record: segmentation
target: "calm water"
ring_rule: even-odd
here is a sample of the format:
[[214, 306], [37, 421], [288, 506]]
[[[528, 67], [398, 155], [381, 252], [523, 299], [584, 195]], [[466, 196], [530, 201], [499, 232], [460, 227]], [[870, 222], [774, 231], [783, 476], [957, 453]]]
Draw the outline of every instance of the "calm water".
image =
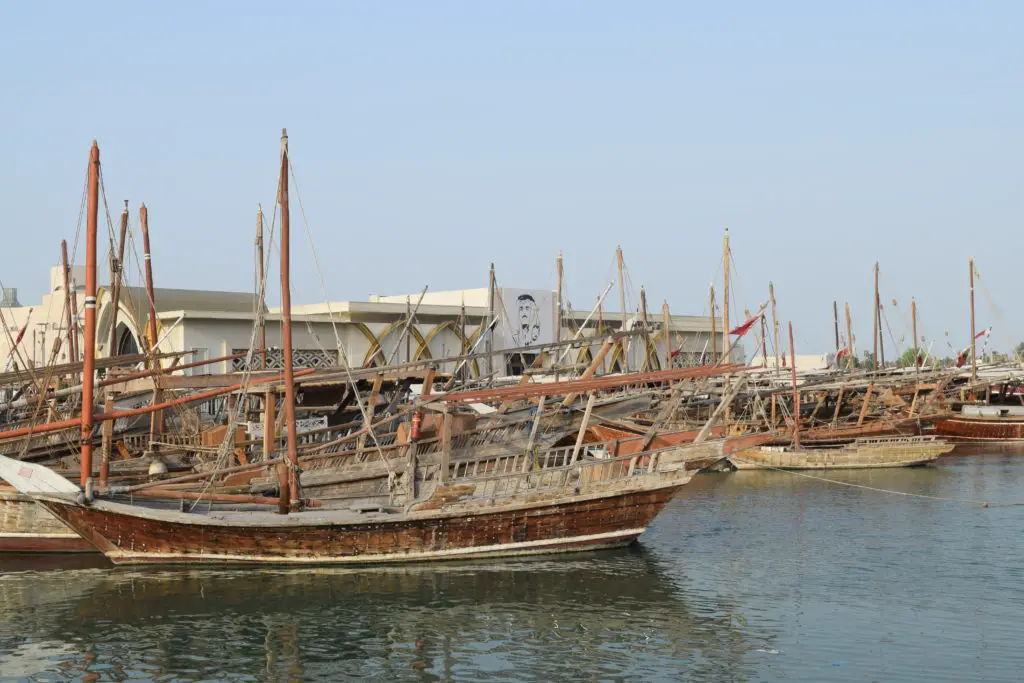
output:
[[[746, 472], [698, 477], [632, 549], [533, 562], [499, 562], [395, 569], [262, 571], [113, 569], [91, 560], [48, 562], [18, 558], [0, 560], [0, 680], [230, 680], [245, 681], [377, 679], [410, 680], [583, 680], [808, 681], [971, 680], [1016, 681], [1024, 679], [1024, 552], [1024, 507], [989, 507], [933, 502], [829, 484], [784, 473]], [[1024, 452], [947, 458], [931, 469], [828, 473], [829, 478], [929, 495], [1001, 501], [1024, 501]]]

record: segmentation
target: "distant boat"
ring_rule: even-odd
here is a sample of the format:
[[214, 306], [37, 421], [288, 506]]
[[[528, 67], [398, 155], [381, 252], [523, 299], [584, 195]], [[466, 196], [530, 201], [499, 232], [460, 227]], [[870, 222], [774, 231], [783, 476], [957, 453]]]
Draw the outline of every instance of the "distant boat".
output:
[[730, 460], [737, 469], [773, 469], [794, 470], [857, 469], [907, 467], [926, 465], [953, 449], [954, 445], [933, 436], [919, 437], [897, 437], [858, 439], [852, 442], [832, 446], [820, 445], [796, 448], [789, 446], [761, 446], [740, 451], [730, 456]]

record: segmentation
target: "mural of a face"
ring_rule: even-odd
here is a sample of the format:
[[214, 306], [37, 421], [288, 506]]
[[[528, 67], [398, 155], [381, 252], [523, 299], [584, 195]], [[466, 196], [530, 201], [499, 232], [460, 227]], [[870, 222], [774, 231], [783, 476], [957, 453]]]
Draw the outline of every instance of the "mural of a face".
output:
[[514, 335], [517, 346], [528, 346], [535, 342], [540, 337], [540, 320], [535, 299], [530, 294], [524, 294], [517, 298], [518, 315]]

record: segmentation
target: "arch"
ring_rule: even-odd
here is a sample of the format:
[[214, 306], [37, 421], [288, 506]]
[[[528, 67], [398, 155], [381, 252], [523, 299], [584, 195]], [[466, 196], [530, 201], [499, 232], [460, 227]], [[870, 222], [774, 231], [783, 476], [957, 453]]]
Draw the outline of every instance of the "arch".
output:
[[[379, 336], [375, 336], [367, 329], [363, 332], [374, 338], [363, 362], [363, 367], [376, 367], [378, 364], [387, 360], [387, 358], [382, 358], [383, 353], [383, 343], [391, 333], [404, 327], [405, 323], [405, 319], [398, 319], [389, 324]], [[409, 332], [417, 341], [418, 345], [417, 350], [413, 357], [418, 358], [422, 350], [424, 343], [424, 338], [415, 325], [409, 325]], [[429, 351], [427, 351], [427, 358], [430, 358]]]
[[467, 346], [466, 340], [463, 336], [460, 328], [456, 321], [448, 320], [434, 326], [422, 340], [422, 344], [414, 356], [412, 360], [420, 360], [424, 352], [428, 354], [427, 358], [432, 358], [429, 349], [429, 344], [442, 332], [446, 329], [450, 329], [459, 341], [461, 346], [459, 355], [465, 354]]
[[123, 322], [119, 322], [117, 328], [116, 336], [117, 344], [116, 355], [135, 355], [140, 353], [140, 347], [139, 342], [132, 330]]

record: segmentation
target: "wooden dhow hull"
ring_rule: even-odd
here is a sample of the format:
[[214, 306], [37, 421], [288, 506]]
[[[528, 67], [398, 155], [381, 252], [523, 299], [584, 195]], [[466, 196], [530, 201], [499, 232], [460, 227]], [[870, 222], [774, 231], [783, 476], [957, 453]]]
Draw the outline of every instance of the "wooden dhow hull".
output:
[[489, 512], [412, 515], [405, 519], [345, 524], [330, 523], [292, 524], [292, 519], [313, 513], [299, 513], [280, 518], [282, 523], [268, 524], [256, 520], [272, 513], [255, 513], [249, 523], [233, 524], [210, 520], [199, 523], [184, 519], [187, 513], [158, 516], [143, 516], [129, 506], [105, 501], [88, 506], [52, 499], [41, 501], [49, 510], [80, 532], [116, 564], [183, 563], [288, 564], [363, 564], [451, 560], [580, 551], [622, 546], [633, 542], [692, 475], [687, 472], [676, 483], [651, 490], [625, 491], [616, 495], [583, 496], [548, 504], [523, 504]]
[[752, 448], [733, 454], [729, 459], [737, 469], [825, 470], [830, 469], [865, 469], [920, 466], [928, 464], [953, 449], [953, 444], [932, 437], [861, 439], [840, 448], [808, 448], [795, 451], [769, 447]]
[[943, 438], [955, 443], [1015, 443], [1024, 444], [1024, 417], [969, 417], [960, 415], [938, 421], [934, 424], [934, 432]]

